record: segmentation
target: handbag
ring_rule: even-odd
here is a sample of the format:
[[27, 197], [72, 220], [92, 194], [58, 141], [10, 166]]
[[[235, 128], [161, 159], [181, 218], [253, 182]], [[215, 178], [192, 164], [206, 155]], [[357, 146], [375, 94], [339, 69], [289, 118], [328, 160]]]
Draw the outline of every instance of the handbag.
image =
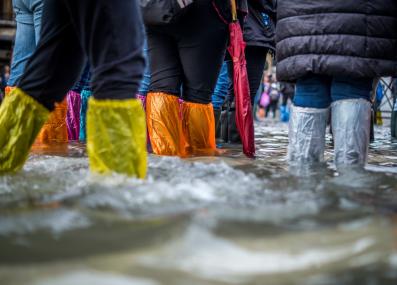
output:
[[195, 0], [141, 0], [140, 4], [144, 23], [147, 25], [166, 25], [174, 22], [191, 7]]

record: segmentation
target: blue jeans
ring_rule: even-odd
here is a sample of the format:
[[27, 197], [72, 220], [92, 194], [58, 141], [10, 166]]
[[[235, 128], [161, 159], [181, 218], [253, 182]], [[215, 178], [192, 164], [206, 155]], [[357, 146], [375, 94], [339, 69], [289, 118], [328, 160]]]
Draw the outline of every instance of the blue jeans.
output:
[[150, 82], [151, 82], [151, 78], [149, 66], [149, 61], [148, 50], [147, 41], [145, 40], [143, 51], [144, 56], [146, 61], [146, 67], [144, 73], [143, 78], [141, 82], [140, 86], [138, 90], [138, 94], [144, 96], [146, 96], [149, 90]]
[[229, 90], [230, 88], [230, 80], [228, 74], [228, 68], [227, 61], [225, 61], [222, 66], [214, 92], [212, 96], [212, 102], [214, 109], [221, 109], [222, 106], [227, 99]]
[[35, 49], [39, 39], [41, 24], [41, 20], [43, 5], [43, 0], [13, 0], [13, 6], [16, 17], [17, 27], [16, 34], [10, 77], [7, 84], [10, 86], [15, 86], [22, 75], [26, 64]]
[[359, 79], [349, 78], [342, 76], [335, 76], [335, 77], [319, 75], [312, 75], [298, 80], [296, 86], [296, 93], [293, 101], [295, 106], [311, 108], [327, 108], [334, 102], [338, 100], [353, 99], [361, 99], [370, 100], [373, 82], [372, 78]]

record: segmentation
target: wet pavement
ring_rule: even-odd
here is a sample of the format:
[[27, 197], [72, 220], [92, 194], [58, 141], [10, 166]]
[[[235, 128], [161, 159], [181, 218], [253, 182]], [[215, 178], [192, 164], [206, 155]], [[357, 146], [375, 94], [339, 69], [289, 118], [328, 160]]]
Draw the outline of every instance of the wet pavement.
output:
[[287, 125], [271, 122], [256, 125], [258, 156], [256, 160], [246, 159], [236, 146], [226, 146], [227, 151], [223, 157], [186, 159], [151, 156], [149, 160], [149, 176], [145, 182], [120, 176], [103, 177], [89, 174], [84, 145], [72, 144], [48, 148], [36, 147], [24, 169], [17, 174], [0, 177], [0, 284], [69, 285], [79, 284], [90, 285], [142, 285], [261, 284], [272, 285], [303, 284], [307, 285], [350, 284], [397, 284], [397, 141], [391, 141], [387, 128], [377, 128], [376, 142], [371, 145], [369, 163], [367, 170], [338, 173], [332, 165], [332, 138], [327, 138], [327, 163], [308, 169], [289, 168], [286, 161]]

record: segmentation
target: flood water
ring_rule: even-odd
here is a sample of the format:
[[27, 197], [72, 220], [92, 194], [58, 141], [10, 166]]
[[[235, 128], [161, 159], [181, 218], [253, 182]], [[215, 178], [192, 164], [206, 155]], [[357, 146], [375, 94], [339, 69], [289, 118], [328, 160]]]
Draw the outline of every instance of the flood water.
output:
[[229, 145], [223, 157], [186, 159], [150, 156], [148, 180], [141, 181], [120, 176], [102, 177], [88, 173], [88, 164], [83, 146], [76, 144], [49, 148], [36, 147], [24, 169], [18, 174], [0, 177], [0, 285], [151, 285], [252, 284], [281, 285], [294, 284], [317, 285], [341, 284], [374, 285], [397, 284], [397, 141], [391, 141], [387, 128], [377, 128], [376, 142], [371, 145], [369, 163], [365, 171], [338, 173], [332, 165], [331, 138], [327, 140], [327, 163], [311, 169], [289, 168], [286, 161], [287, 125], [278, 123], [256, 125], [258, 156], [256, 160], [246, 159], [237, 148]]

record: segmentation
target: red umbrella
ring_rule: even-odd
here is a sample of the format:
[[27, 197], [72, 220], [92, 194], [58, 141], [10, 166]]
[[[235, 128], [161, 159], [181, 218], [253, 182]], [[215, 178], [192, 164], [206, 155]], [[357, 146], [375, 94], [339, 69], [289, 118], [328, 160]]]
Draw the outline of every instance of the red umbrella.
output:
[[252, 158], [255, 156], [254, 128], [249, 85], [246, 65], [245, 50], [246, 45], [243, 39], [243, 35], [241, 27], [237, 20], [236, 5], [234, 0], [231, 0], [233, 16], [233, 22], [229, 24], [230, 38], [230, 43], [228, 50], [233, 60], [233, 78], [235, 99], [236, 111], [236, 123], [243, 145], [243, 151], [246, 156]]

